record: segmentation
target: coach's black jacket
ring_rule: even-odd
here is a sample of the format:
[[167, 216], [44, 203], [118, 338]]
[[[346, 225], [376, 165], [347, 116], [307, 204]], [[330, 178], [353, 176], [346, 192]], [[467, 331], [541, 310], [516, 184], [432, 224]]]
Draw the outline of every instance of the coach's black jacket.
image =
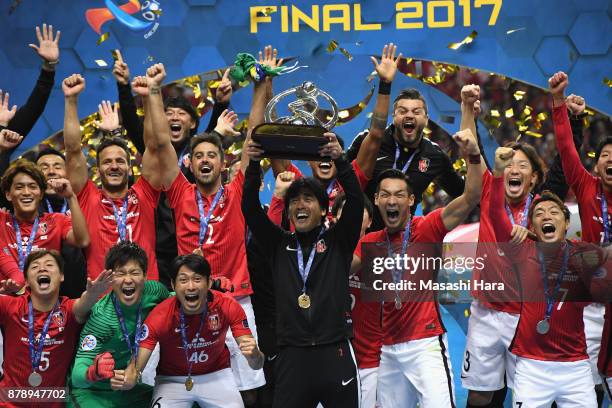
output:
[[[259, 188], [261, 182], [259, 162], [251, 161], [245, 175], [245, 182], [242, 203], [242, 209], [248, 226], [259, 243], [265, 255], [269, 257], [275, 292], [277, 342], [279, 346], [310, 346], [333, 343], [352, 337], [352, 323], [350, 315], [350, 304], [348, 280], [353, 251], [359, 239], [364, 206], [362, 193], [355, 175], [350, 164], [342, 157], [335, 161], [338, 173], [337, 178], [344, 190], [347, 200], [343, 208], [341, 218], [336, 225], [327, 230], [318, 238], [320, 226], [307, 233], [292, 233], [282, 230], [270, 221], [260, 205]], [[307, 309], [301, 309], [298, 305], [298, 297], [302, 294], [303, 282], [299, 273], [296, 247], [298, 239], [303, 251], [304, 262], [307, 262], [312, 245], [317, 241], [316, 252], [306, 286], [306, 293], [310, 296], [311, 306]]]

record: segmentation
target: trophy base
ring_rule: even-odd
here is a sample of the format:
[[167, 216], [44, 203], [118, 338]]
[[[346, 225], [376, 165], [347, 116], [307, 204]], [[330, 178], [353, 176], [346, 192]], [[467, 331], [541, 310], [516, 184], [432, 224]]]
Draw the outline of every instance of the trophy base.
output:
[[324, 128], [319, 126], [286, 124], [278, 123], [264, 123], [255, 127], [252, 134], [252, 139], [261, 145], [264, 152], [264, 157], [276, 159], [320, 161], [330, 161], [331, 157], [322, 157], [319, 153], [319, 148], [328, 142], [327, 138], [322, 135], [328, 131]]

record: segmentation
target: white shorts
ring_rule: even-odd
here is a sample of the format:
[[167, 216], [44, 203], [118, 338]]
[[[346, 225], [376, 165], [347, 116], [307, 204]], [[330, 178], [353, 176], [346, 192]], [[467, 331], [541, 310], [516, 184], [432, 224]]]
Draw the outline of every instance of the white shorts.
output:
[[398, 407], [407, 408], [416, 407], [418, 402], [421, 408], [455, 407], [453, 377], [446, 336], [442, 335], [404, 342], [399, 344], [382, 346], [380, 364], [378, 372], [377, 397], [378, 403], [382, 408], [391, 408]]
[[142, 382], [147, 385], [154, 386], [155, 384], [156, 370], [159, 362], [160, 356], [160, 347], [159, 343], [157, 343], [151, 354], [151, 355], [145, 367], [142, 372]]
[[605, 305], [598, 303], [592, 303], [585, 307], [583, 315], [584, 328], [588, 354], [592, 372], [593, 380], [596, 385], [602, 384], [602, 380], [599, 374], [597, 365], [602, 339], [602, 335], [604, 323]]
[[469, 390], [480, 391], [494, 391], [504, 388], [504, 377], [505, 375], [508, 388], [513, 388], [514, 371], [516, 356], [509, 351], [510, 344], [514, 336], [519, 319], [519, 315], [499, 311], [482, 306], [478, 301], [474, 299], [470, 308], [471, 314], [469, 319], [467, 337], [461, 376], [461, 382], [463, 387]]
[[376, 408], [376, 397], [377, 387], [378, 371], [378, 367], [359, 369], [359, 375], [361, 383], [361, 408]]
[[514, 387], [514, 408], [549, 408], [554, 400], [559, 408], [597, 408], [597, 400], [592, 377], [590, 364], [588, 360], [583, 360], [572, 362], [543, 361], [517, 357]]
[[245, 408], [240, 394], [236, 386], [231, 369], [227, 368], [210, 373], [192, 377], [193, 383], [193, 390], [187, 391], [185, 387], [186, 376], [157, 376], [155, 386], [153, 393], [152, 406], [159, 408], [191, 408], [193, 403], [197, 403], [201, 408]]
[[[253, 370], [249, 365], [246, 359], [242, 354], [237, 343], [234, 338], [229, 328], [226, 338], [226, 342], [230, 355], [231, 368], [234, 375], [236, 385], [240, 391], [244, 391], [254, 389], [262, 386], [266, 384], [263, 369]], [[249, 296], [235, 298], [241, 305], [246, 315], [249, 327], [256, 341], [257, 341], [257, 333], [254, 314], [252, 304]]]

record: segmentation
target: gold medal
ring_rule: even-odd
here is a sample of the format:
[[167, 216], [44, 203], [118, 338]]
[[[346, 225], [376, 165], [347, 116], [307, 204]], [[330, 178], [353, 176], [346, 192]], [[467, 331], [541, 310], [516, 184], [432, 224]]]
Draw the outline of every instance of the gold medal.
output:
[[298, 297], [298, 304], [300, 308], [307, 309], [311, 306], [311, 302], [310, 297], [306, 294], [304, 293]]
[[185, 387], [187, 391], [191, 391], [193, 388], [193, 381], [191, 377], [192, 376], [188, 376], [186, 380], [185, 381]]

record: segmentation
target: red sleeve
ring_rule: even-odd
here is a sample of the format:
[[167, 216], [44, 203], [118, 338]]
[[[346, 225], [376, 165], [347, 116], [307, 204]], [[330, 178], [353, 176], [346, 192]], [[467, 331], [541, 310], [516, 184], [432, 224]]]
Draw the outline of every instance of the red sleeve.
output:
[[182, 196], [185, 192], [190, 190], [190, 184], [185, 177], [181, 171], [179, 173], [166, 193], [168, 198], [169, 202], [171, 208], [176, 208], [181, 205], [182, 200]]
[[79, 325], [77, 326], [82, 326], [82, 324], [78, 322], [75, 315], [73, 311], [74, 306], [78, 299], [70, 299], [66, 297], [62, 297], [61, 304], [64, 307], [69, 320], [74, 324]]
[[152, 309], [144, 323], [148, 330], [148, 334], [146, 338], [140, 342], [140, 346], [141, 346], [149, 350], [153, 350], [158, 342], [159, 340], [160, 324], [163, 320], [166, 313], [165, 302], [162, 302]]
[[20, 269], [17, 262], [12, 255], [8, 255], [4, 252], [0, 252], [0, 280], [11, 279], [15, 280], [19, 284], [23, 285], [25, 282], [24, 275]]
[[292, 162], [287, 169], [287, 171], [293, 172], [295, 175], [295, 179], [303, 178], [303, 174], [298, 167], [296, 167]]
[[225, 186], [228, 191], [232, 193], [233, 197], [235, 193], [235, 196], [238, 201], [242, 201], [243, 190], [245, 177], [242, 169], [239, 169], [234, 178], [230, 183]]
[[493, 180], [491, 190], [491, 198], [489, 206], [489, 215], [494, 230], [496, 241], [501, 243], [510, 241], [512, 229], [512, 225], [505, 212], [504, 180], [503, 175], [499, 177], [493, 177]]
[[12, 307], [15, 303], [16, 297], [8, 295], [0, 295], [0, 323], [1, 325], [5, 324], [6, 320], [12, 313]]
[[280, 226], [282, 223], [282, 213], [284, 209], [284, 200], [275, 196], [273, 196], [267, 213], [268, 217], [275, 225]]
[[356, 175], [360, 186], [362, 191], [365, 191], [366, 188], [370, 180], [371, 179], [367, 178], [361, 169], [355, 159], [351, 163], [354, 171]]
[[157, 207], [157, 202], [158, 204], [160, 194], [160, 190], [155, 189], [149, 182], [145, 177], [141, 176], [139, 178], [132, 188], [136, 192], [138, 196], [142, 196], [144, 198], [149, 202], [154, 204], [154, 207]]
[[228, 319], [230, 323], [230, 327], [234, 338], [237, 338], [244, 335], [252, 335], [251, 331], [249, 327], [246, 315], [241, 305], [234, 299], [228, 296], [226, 302], [225, 311], [227, 314]]
[[578, 196], [582, 194], [583, 188], [588, 185], [587, 180], [593, 178], [583, 166], [578, 153], [574, 145], [572, 131], [568, 116], [566, 104], [553, 108], [553, 119], [557, 148], [559, 152], [562, 164], [563, 171], [565, 175], [567, 182], [572, 188]]
[[64, 214], [57, 213], [53, 213], [57, 223], [57, 227], [61, 228], [60, 229], [62, 242], [63, 241], [65, 241], [69, 232], [72, 230], [72, 222], [71, 217], [68, 216]]
[[433, 243], [442, 242], [446, 234], [449, 232], [444, 225], [442, 217], [443, 208], [439, 208], [424, 216], [420, 226], [421, 236], [418, 240], [420, 242], [429, 242]]
[[77, 198], [81, 207], [82, 211], [85, 211], [84, 206], [87, 206], [88, 202], [92, 200], [99, 200], [99, 191], [95, 184], [89, 179], [88, 179], [85, 185], [81, 191], [77, 194]]

